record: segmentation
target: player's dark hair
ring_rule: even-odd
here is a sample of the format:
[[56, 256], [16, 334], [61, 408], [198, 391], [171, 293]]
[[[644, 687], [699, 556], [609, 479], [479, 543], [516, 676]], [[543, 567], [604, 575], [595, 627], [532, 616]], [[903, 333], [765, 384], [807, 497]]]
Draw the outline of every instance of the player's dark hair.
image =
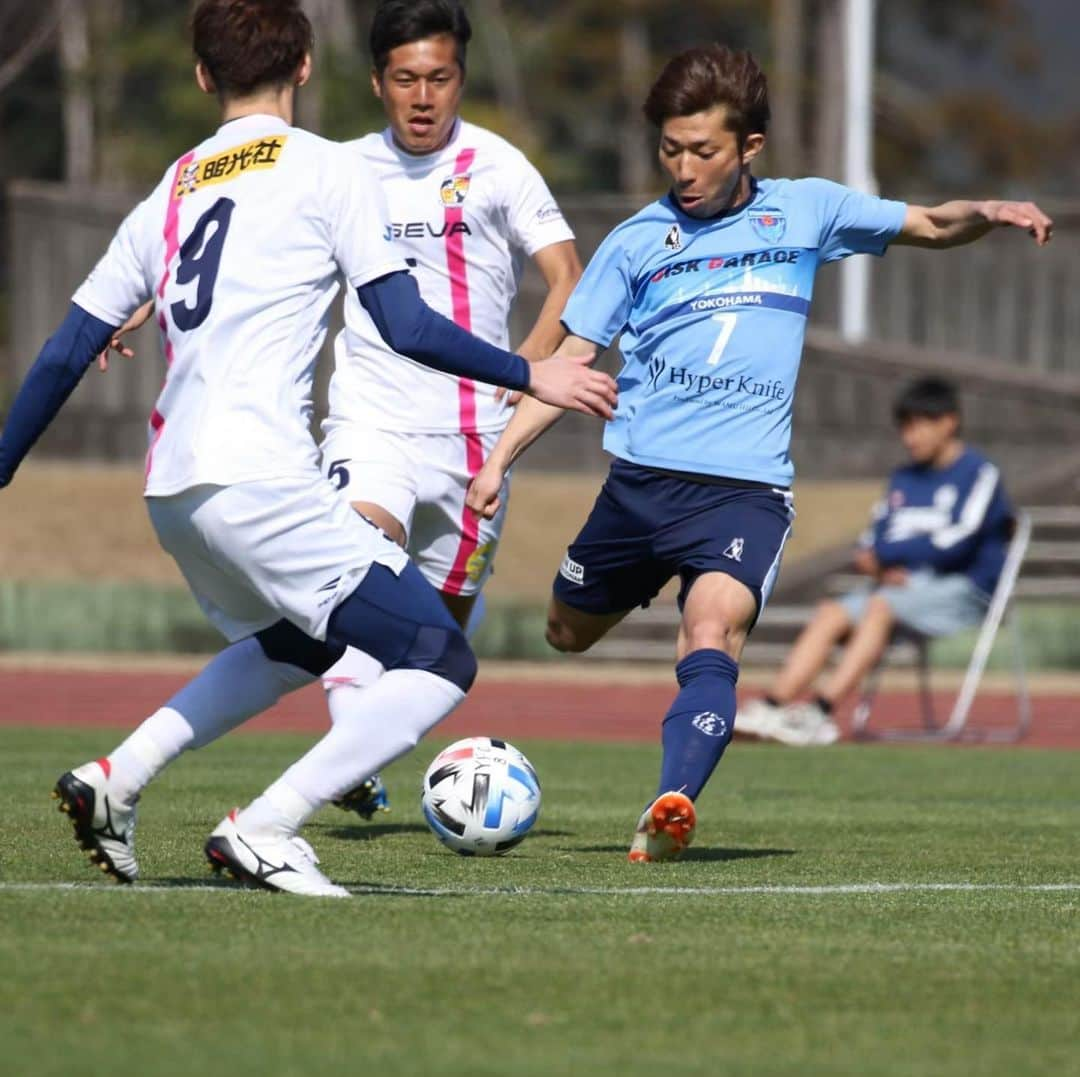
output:
[[727, 107], [727, 127], [735, 132], [741, 145], [749, 134], [767, 132], [770, 116], [766, 78], [750, 51], [734, 50], [719, 43], [690, 49], [677, 55], [667, 63], [649, 93], [644, 106], [644, 114], [657, 128], [670, 118], [688, 116], [719, 106]]
[[893, 406], [893, 413], [895, 421], [900, 424], [914, 418], [936, 418], [952, 414], [959, 416], [960, 412], [959, 396], [956, 387], [949, 381], [939, 377], [929, 376], [917, 380], [906, 386], [897, 397]]
[[472, 35], [471, 25], [462, 4], [457, 0], [378, 0], [370, 31], [369, 44], [375, 69], [381, 76], [387, 66], [390, 52], [395, 48], [431, 37], [446, 34], [451, 35], [456, 41], [456, 58], [463, 75], [466, 68], [467, 47]]
[[288, 85], [313, 47], [313, 33], [311, 23], [296, 0], [201, 0], [195, 8], [191, 21], [193, 46], [196, 57], [210, 75], [220, 97], [246, 97], [265, 87]]

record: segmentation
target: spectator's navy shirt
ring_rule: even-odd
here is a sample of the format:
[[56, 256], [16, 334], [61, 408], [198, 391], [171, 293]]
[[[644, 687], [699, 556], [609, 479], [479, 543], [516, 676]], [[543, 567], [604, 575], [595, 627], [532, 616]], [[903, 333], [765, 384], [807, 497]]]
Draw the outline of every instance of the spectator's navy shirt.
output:
[[976, 451], [967, 447], [953, 464], [943, 469], [911, 464], [893, 472], [885, 499], [875, 507], [873, 524], [863, 538], [862, 545], [872, 547], [883, 567], [901, 566], [910, 570], [928, 569], [939, 575], [960, 573], [968, 576], [979, 590], [989, 595], [994, 589], [1003, 566], [1014, 511], [1003, 488], [998, 468]]

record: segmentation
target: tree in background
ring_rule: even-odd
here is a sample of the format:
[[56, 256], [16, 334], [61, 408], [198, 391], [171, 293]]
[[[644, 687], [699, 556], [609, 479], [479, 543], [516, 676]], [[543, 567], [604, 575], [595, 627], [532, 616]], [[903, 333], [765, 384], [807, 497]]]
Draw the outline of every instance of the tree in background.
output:
[[[713, 39], [752, 49], [763, 57], [771, 76], [776, 117], [766, 172], [836, 174], [839, 157], [840, 0], [589, 0], [471, 0], [476, 36], [471, 50], [467, 115], [521, 144], [562, 192], [620, 191], [639, 199], [657, 185], [651, 134], [640, 117], [641, 100], [664, 58], [681, 48]], [[158, 177], [161, 163], [193, 144], [214, 120], [214, 107], [193, 86], [186, 28], [189, 4], [171, 0], [0, 0], [0, 178], [23, 175], [144, 188]], [[903, 194], [915, 184], [944, 193], [976, 183], [1064, 189], [1076, 166], [1075, 142], [1058, 137], [1075, 129], [1078, 112], [1046, 121], [1019, 102], [1016, 90], [1036, 81], [1041, 54], [1021, 14], [1034, 0], [878, 0], [877, 164], [883, 186]], [[369, 92], [366, 35], [375, 0], [304, 0], [316, 28], [319, 77], [300, 97], [300, 121], [334, 138], [353, 137], [382, 125], [381, 111]], [[982, 72], [984, 82], [973, 91], [972, 76]]]

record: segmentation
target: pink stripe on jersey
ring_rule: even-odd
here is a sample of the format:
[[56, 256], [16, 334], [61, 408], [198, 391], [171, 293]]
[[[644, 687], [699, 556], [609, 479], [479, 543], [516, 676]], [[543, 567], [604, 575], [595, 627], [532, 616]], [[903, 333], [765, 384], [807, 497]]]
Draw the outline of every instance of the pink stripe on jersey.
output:
[[[158, 299], [162, 299], [170, 274], [172, 262], [179, 250], [179, 211], [180, 199], [177, 194], [182, 170], [196, 158], [193, 149], [183, 156], [176, 164], [163, 233], [165, 244], [164, 271], [156, 294]], [[154, 434], [146, 456], [145, 475], [150, 475], [154, 450], [161, 435], [166, 419], [155, 406], [149, 421]], [[163, 307], [159, 312], [157, 322], [162, 334], [167, 367], [171, 367], [174, 357], [174, 348], [169, 336], [166, 316]]]
[[[463, 221], [463, 210], [459, 205], [445, 210], [447, 261], [450, 280], [453, 321], [470, 332], [472, 328], [467, 259], [465, 253], [463, 231], [451, 227]], [[482, 439], [477, 431], [477, 410], [475, 382], [462, 377], [459, 381], [459, 404], [460, 428], [465, 440], [467, 474], [470, 479], [478, 473], [484, 462]], [[468, 562], [479, 546], [479, 519], [467, 508], [463, 508], [461, 524], [461, 541], [452, 567], [443, 588], [446, 593], [456, 595], [461, 593], [468, 579]], [[475, 162], [475, 149], [465, 149], [456, 157], [454, 175], [466, 174]]]

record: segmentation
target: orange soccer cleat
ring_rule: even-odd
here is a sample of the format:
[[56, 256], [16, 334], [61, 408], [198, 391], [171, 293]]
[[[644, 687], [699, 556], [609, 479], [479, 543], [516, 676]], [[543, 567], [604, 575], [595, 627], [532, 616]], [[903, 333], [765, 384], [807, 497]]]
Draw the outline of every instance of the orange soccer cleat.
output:
[[692, 841], [696, 824], [696, 812], [693, 802], [682, 792], [667, 792], [659, 796], [643, 813], [638, 823], [628, 856], [630, 863], [641, 863], [676, 859]]

